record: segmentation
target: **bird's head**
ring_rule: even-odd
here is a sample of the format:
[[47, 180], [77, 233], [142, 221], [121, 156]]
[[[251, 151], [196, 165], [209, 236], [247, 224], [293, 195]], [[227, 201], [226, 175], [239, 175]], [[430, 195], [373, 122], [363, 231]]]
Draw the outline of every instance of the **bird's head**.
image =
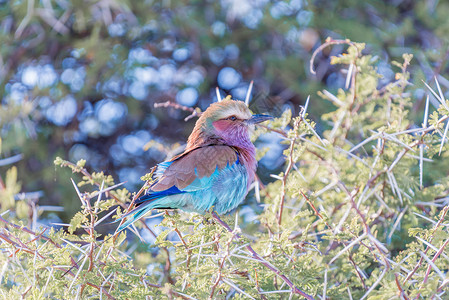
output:
[[[236, 100], [227, 99], [211, 104], [203, 114], [199, 118], [191, 135], [189, 138], [188, 146], [192, 147], [194, 142], [197, 145], [207, 141], [208, 140], [220, 140], [232, 146], [241, 146], [242, 143], [247, 143], [249, 140], [249, 128], [256, 124], [273, 118], [267, 115], [253, 115], [244, 102]], [[198, 139], [202, 141], [195, 141]]]

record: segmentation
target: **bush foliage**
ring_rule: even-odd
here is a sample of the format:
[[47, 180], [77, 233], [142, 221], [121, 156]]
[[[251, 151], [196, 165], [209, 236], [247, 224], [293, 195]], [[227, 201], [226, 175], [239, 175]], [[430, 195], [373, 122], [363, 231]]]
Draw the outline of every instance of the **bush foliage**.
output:
[[[315, 131], [316, 123], [308, 117], [307, 108], [314, 105], [314, 96], [296, 117], [288, 110], [267, 126], [256, 128], [254, 141], [268, 132], [275, 132], [283, 137], [285, 163], [284, 172], [273, 176], [273, 181], [265, 185], [259, 180], [254, 184], [247, 205], [220, 220], [213, 212], [203, 215], [173, 211], [156, 211], [145, 221], [137, 222], [132, 230], [125, 233], [101, 235], [97, 230], [112, 215], [121, 216], [135, 195], [115, 184], [114, 179], [102, 172], [92, 173], [84, 167], [85, 161], [73, 163], [57, 158], [55, 164], [83, 175], [82, 180], [74, 185], [79, 198], [80, 210], [64, 228], [59, 230], [37, 224], [42, 210], [39, 204], [17, 195], [21, 188], [16, 168], [12, 167], [7, 171], [0, 195], [3, 208], [10, 208], [1, 217], [0, 293], [6, 298], [27, 297], [31, 299], [51, 298], [150, 299], [286, 299], [303, 297], [329, 299], [441, 299], [447, 297], [449, 260], [447, 215], [449, 198], [447, 135], [449, 104], [436, 81], [436, 88], [428, 90], [441, 102], [438, 109], [430, 113], [427, 108], [422, 124], [416, 124], [408, 117], [411, 101], [407, 68], [413, 56], [404, 54], [402, 61], [391, 63], [397, 69], [394, 81], [381, 86], [375, 57], [361, 54], [366, 45], [347, 41], [328, 40], [322, 47], [347, 43], [347, 53], [332, 58], [331, 63], [347, 71], [347, 89], [341, 89], [334, 95], [325, 90], [317, 93], [335, 107], [317, 122], [324, 129], [321, 135]], [[258, 158], [262, 158], [267, 149], [259, 148]]]

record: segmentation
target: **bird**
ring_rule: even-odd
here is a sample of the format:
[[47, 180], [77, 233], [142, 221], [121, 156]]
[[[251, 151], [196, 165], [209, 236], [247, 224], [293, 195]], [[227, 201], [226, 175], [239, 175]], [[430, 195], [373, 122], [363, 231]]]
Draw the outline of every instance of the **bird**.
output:
[[271, 115], [253, 114], [244, 102], [227, 98], [221, 101], [211, 104], [199, 117], [188, 139], [184, 152], [171, 159], [158, 164], [153, 175], [153, 181], [144, 195], [134, 201], [135, 208], [116, 221], [127, 219], [117, 228], [116, 232], [120, 232], [144, 216], [153, 209], [178, 209], [188, 212], [195, 212], [203, 214], [213, 209], [219, 215], [225, 214], [236, 208], [245, 198], [251, 184], [254, 180], [257, 166], [256, 149], [250, 138], [250, 133], [255, 124], [274, 119]]

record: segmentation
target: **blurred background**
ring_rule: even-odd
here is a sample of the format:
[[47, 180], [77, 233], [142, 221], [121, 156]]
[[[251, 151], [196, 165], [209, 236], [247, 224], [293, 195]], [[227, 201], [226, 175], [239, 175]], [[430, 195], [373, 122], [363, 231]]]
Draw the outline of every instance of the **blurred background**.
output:
[[[403, 53], [414, 53], [412, 69], [413, 119], [421, 118], [425, 95], [423, 80], [429, 83], [437, 74], [441, 85], [449, 86], [444, 77], [448, 70], [449, 3], [445, 1], [425, 0], [360, 1], [356, 0], [275, 1], [259, 0], [181, 1], [175, 0], [151, 1], [108, 0], [94, 1], [70, 0], [0, 0], [0, 118], [2, 146], [0, 157], [0, 170], [2, 174], [16, 161], [22, 185], [20, 190], [40, 198], [39, 205], [64, 205], [65, 210], [56, 216], [66, 222], [79, 207], [70, 179], [73, 175], [67, 169], [55, 168], [53, 162], [56, 156], [75, 162], [84, 158], [90, 171], [103, 171], [113, 176], [116, 182], [127, 181], [126, 187], [133, 191], [142, 185], [140, 178], [153, 166], [166, 158], [166, 148], [176, 144], [182, 147], [197, 119], [183, 120], [190, 113], [169, 108], [154, 108], [155, 103], [170, 101], [189, 107], [207, 108], [211, 102], [216, 101], [215, 88], [219, 86], [223, 98], [227, 93], [238, 99], [244, 99], [250, 82], [254, 80], [252, 108], [279, 116], [287, 106], [297, 113], [307, 96], [312, 95], [309, 109], [312, 119], [318, 120], [332, 105], [319, 97], [316, 92], [324, 88], [333, 93], [344, 86], [346, 73], [330, 64], [329, 58], [342, 52], [344, 45], [324, 49], [315, 60], [316, 76], [309, 72], [309, 62], [313, 52], [328, 37], [368, 43], [366, 52], [378, 58], [378, 72], [383, 75], [382, 85], [392, 79], [395, 73], [389, 61], [399, 59]], [[283, 167], [282, 148], [274, 135], [264, 141], [271, 142], [273, 151], [262, 162], [262, 168], [270, 172]], [[325, 124], [318, 124], [318, 130], [323, 131]]]

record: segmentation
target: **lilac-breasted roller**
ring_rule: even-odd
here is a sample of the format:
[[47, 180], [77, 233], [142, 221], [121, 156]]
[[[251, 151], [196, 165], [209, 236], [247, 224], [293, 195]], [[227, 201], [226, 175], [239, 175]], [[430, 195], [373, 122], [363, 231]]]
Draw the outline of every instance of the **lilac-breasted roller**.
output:
[[144, 195], [135, 201], [136, 208], [125, 215], [127, 219], [116, 231], [120, 231], [139, 219], [152, 209], [179, 209], [192, 212], [204, 213], [212, 208], [219, 214], [224, 214], [235, 208], [243, 201], [254, 178], [257, 164], [255, 156], [256, 151], [255, 147], [250, 140], [249, 129], [253, 125], [273, 118], [267, 115], [252, 115], [245, 102], [226, 99], [220, 102], [212, 104], [198, 119], [192, 132], [188, 139], [185, 151], [172, 159], [158, 164], [153, 176], [155, 180]]

